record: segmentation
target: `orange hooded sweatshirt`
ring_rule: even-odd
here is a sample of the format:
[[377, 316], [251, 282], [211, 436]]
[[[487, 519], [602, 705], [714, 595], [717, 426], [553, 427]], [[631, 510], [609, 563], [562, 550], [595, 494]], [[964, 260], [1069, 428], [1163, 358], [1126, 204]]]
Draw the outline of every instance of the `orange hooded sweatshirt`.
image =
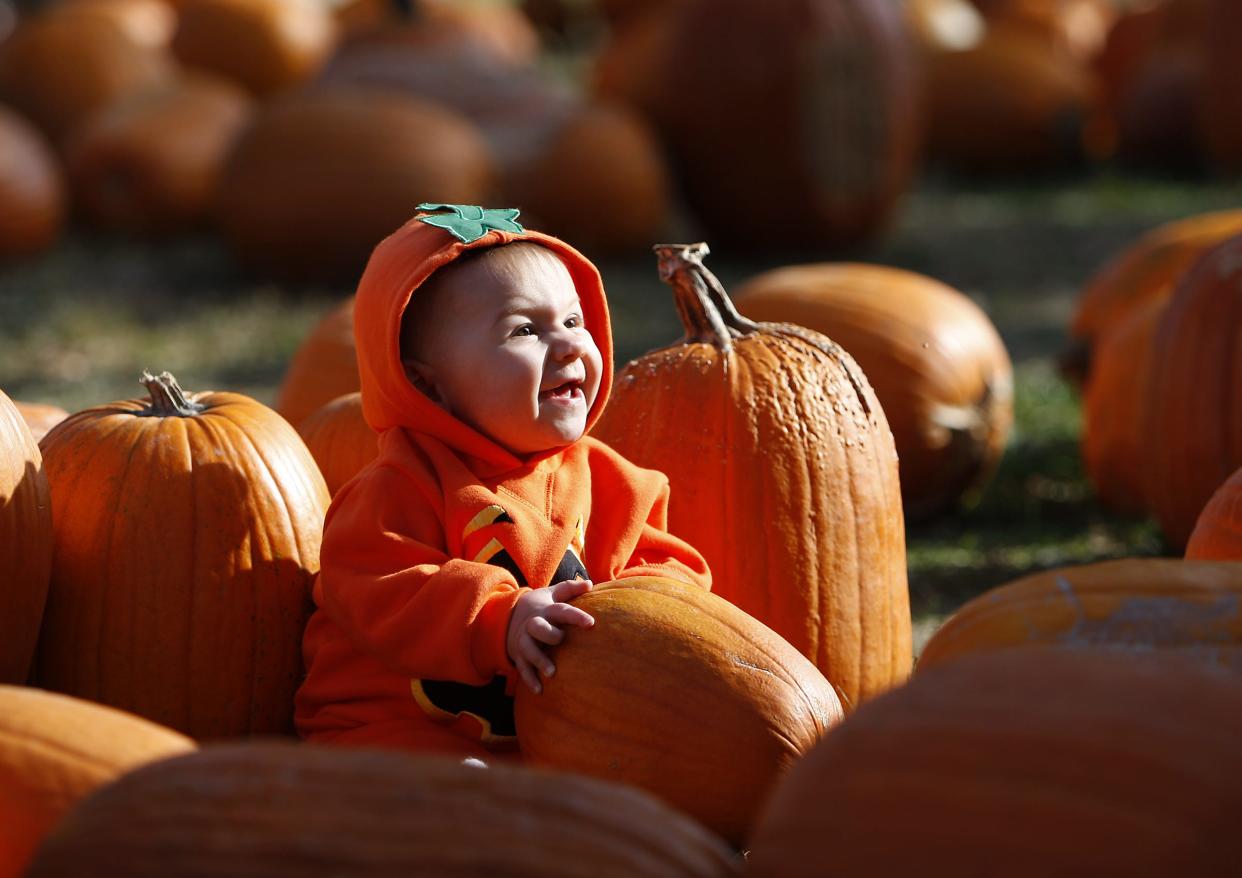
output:
[[307, 676], [296, 698], [296, 725], [308, 740], [477, 754], [516, 747], [511, 695], [518, 679], [506, 648], [509, 616], [520, 593], [579, 575], [598, 582], [639, 575], [659, 575], [710, 588], [710, 575], [700, 554], [665, 530], [669, 485], [664, 475], [635, 466], [589, 435], [565, 447], [525, 457], [516, 456], [435, 404], [407, 379], [400, 355], [400, 321], [409, 300], [435, 270], [468, 250], [524, 240], [549, 248], [567, 266], [581, 300], [585, 325], [602, 354], [601, 388], [587, 419], [587, 429], [597, 421], [606, 403], [612, 375], [612, 347], [607, 306], [599, 274], [590, 262], [562, 241], [533, 231], [477, 230], [482, 236], [467, 243], [419, 214], [375, 248], [355, 296], [355, 334], [365, 419], [380, 434], [378, 459], [338, 492], [327, 514], [314, 599], [316, 606], [303, 640]]

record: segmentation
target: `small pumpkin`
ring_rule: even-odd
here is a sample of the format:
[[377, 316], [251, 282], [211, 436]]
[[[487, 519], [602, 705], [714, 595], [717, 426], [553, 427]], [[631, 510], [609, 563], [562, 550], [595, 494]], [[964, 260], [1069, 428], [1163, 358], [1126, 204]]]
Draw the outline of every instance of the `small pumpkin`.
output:
[[163, 234], [183, 230], [207, 219], [213, 206], [220, 170], [231, 147], [252, 114], [252, 99], [236, 85], [214, 76], [201, 74], [181, 78], [175, 85], [111, 105], [92, 116], [76, 129], [65, 148], [68, 170], [78, 204], [93, 222], [103, 228], [149, 234]]
[[0, 683], [25, 683], [28, 677], [49, 588], [53, 551], [52, 514], [48, 481], [39, 447], [19, 412], [5, 394], [0, 390], [0, 618], [4, 633], [0, 637]]
[[485, 204], [494, 182], [494, 166], [487, 146], [474, 126], [452, 110], [381, 89], [335, 87], [280, 97], [266, 102], [233, 149], [220, 179], [217, 208], [223, 235], [243, 263], [260, 272], [286, 278], [326, 282], [357, 277], [376, 243], [409, 219], [413, 206], [423, 202]]
[[1179, 550], [1185, 546], [1199, 514], [1218, 487], [1242, 464], [1242, 400], [1237, 391], [1242, 385], [1242, 358], [1237, 355], [1238, 326], [1242, 326], [1242, 234], [1210, 250], [1184, 275], [1174, 291], [1154, 339], [1148, 385], [1149, 402], [1141, 435], [1145, 438], [1144, 468], [1146, 496], [1169, 544]]
[[338, 489], [376, 458], [378, 451], [378, 436], [366, 422], [362, 411], [361, 394], [356, 391], [336, 398], [300, 422], [298, 430], [323, 474], [329, 493], [334, 496]]
[[348, 875], [360, 878], [424, 875], [463, 878], [484, 875], [538, 878], [726, 878], [740, 874], [740, 863], [724, 843], [688, 818], [639, 791], [589, 778], [494, 763], [484, 770], [442, 758], [390, 751], [347, 749], [288, 743], [255, 743], [218, 745], [133, 771], [80, 804], [39, 849], [26, 878], [91, 878], [123, 874], [132, 878], [155, 878], [174, 874], [207, 878], [285, 874], [313, 878]]
[[1145, 302], [1167, 299], [1181, 276], [1210, 249], [1242, 232], [1242, 210], [1225, 210], [1204, 213], [1165, 223], [1149, 231], [1108, 260], [1091, 278], [1076, 302], [1069, 330], [1072, 346], [1063, 359], [1070, 375], [1080, 382], [1087, 381], [1093, 349], [1100, 335], [1110, 331]]
[[67, 417], [69, 413], [64, 409], [51, 404], [13, 401], [18, 412], [25, 422], [36, 442], [41, 441], [48, 431]]
[[911, 665], [911, 628], [901, 496], [893, 438], [881, 406], [857, 362], [829, 338], [795, 325], [756, 323], [738, 314], [719, 282], [703, 264], [706, 244], [658, 247], [661, 277], [671, 284], [686, 334], [683, 340], [630, 362], [615, 379], [610, 403], [592, 433], [636, 463], [668, 474], [671, 490], [668, 529], [700, 550], [713, 572], [714, 592], [773, 629], [812, 661], [834, 685], [847, 712], [864, 699], [905, 680]]
[[1184, 657], [1214, 666], [1242, 671], [1242, 564], [1158, 558], [1116, 560], [1061, 568], [1029, 575], [993, 589], [967, 602], [931, 636], [920, 655], [918, 673], [964, 656], [1030, 646], [1044, 646]]
[[1012, 366], [1003, 341], [984, 311], [960, 292], [932, 278], [895, 268], [855, 263], [820, 263], [776, 268], [747, 280], [735, 298], [740, 312], [759, 321], [796, 323], [829, 337], [856, 359], [876, 394], [892, 432], [900, 465], [903, 507], [908, 520], [931, 517], [977, 494], [1001, 458], [1013, 419]]
[[1239, 469], [1218, 488], [1200, 514], [1188, 542], [1185, 555], [1188, 560], [1221, 560], [1242, 561], [1242, 469]]
[[533, 763], [633, 785], [651, 792], [740, 847], [748, 835], [757, 809], [779, 776], [800, 758], [841, 718], [841, 706], [832, 688], [815, 667], [779, 636], [718, 596], [674, 580], [635, 577], [598, 585], [572, 602], [596, 619], [591, 629], [569, 631], [554, 653], [557, 669], [538, 695], [519, 685], [515, 699], [515, 721], [523, 757]]
[[41, 839], [83, 798], [100, 786], [145, 763], [177, 755], [195, 749], [193, 741], [173, 731], [127, 713], [79, 699], [22, 686], [0, 685], [0, 878], [19, 878]]
[[1146, 423], [1146, 409], [1150, 402], [1147, 386], [1150, 375], [1153, 341], [1167, 307], [1167, 301], [1157, 298], [1137, 305], [1109, 331], [1096, 339], [1092, 356], [1091, 378], [1082, 395], [1082, 420], [1081, 448], [1085, 471], [1100, 501], [1109, 508], [1124, 514], [1140, 514], [1147, 511], [1144, 471], [1145, 442], [1142, 433]]
[[145, 48], [162, 51], [169, 49], [177, 24], [177, 11], [174, 5], [166, 0], [62, 0], [56, 7], [57, 14], [89, 16], [100, 18], [118, 27], [134, 43]]
[[294, 354], [278, 388], [274, 407], [288, 422], [297, 427], [309, 416], [336, 398], [360, 390], [360, 384], [353, 330], [353, 300], [352, 296], [324, 315]]
[[207, 70], [235, 81], [257, 96], [267, 96], [293, 88], [311, 78], [325, 62], [337, 42], [337, 30], [329, 5], [311, 0], [179, 0], [177, 28], [171, 46], [178, 60], [188, 67]]
[[5, 207], [0, 213], [0, 261], [44, 251], [59, 237], [67, 210], [65, 184], [58, 160], [41, 134], [25, 119], [7, 108], [0, 106], [0, 201]]
[[933, 878], [968, 875], [1146, 876], [1231, 874], [1242, 856], [1242, 840], [1229, 829], [1242, 787], [1242, 681], [1217, 671], [1123, 655], [1032, 648], [965, 658], [919, 674], [907, 685], [863, 706], [791, 770], [767, 803], [749, 853], [747, 875], [756, 878], [808, 878], [825, 874], [826, 858], [834, 876], [918, 875]]
[[302, 677], [301, 638], [311, 607], [310, 584], [319, 567], [319, 545], [329, 495], [313, 460], [295, 431], [272, 410], [239, 393], [183, 393], [171, 375], [142, 376], [150, 396], [86, 409], [63, 421], [44, 438], [42, 448], [52, 496], [55, 551], [50, 593], [39, 642], [35, 682], [41, 686], [128, 710], [200, 739], [292, 731], [293, 694]]

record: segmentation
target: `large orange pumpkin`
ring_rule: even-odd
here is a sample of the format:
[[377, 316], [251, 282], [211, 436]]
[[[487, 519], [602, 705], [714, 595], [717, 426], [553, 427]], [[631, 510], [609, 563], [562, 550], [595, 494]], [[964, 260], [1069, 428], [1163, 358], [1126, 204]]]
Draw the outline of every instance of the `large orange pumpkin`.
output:
[[66, 211], [65, 185], [59, 163], [41, 134], [23, 118], [7, 108], [0, 107], [0, 201], [5, 207], [0, 213], [0, 261], [38, 252], [50, 246], [60, 234]]
[[1076, 302], [1069, 330], [1073, 347], [1066, 355], [1067, 371], [1078, 380], [1085, 381], [1089, 373], [1093, 349], [1100, 336], [1111, 331], [1147, 301], [1167, 299], [1181, 276], [1210, 249], [1242, 231], [1242, 210], [1225, 210], [1200, 214], [1163, 224], [1151, 230], [1108, 260], [1091, 278]]
[[706, 246], [660, 247], [661, 274], [671, 285], [686, 332], [685, 340], [630, 362], [616, 378], [608, 407], [593, 434], [635, 462], [667, 473], [671, 484], [669, 529], [702, 552], [711, 567], [715, 592], [776, 631], [815, 664], [835, 686], [845, 708], [904, 680], [911, 667], [911, 629], [901, 497], [893, 439], [880, 405], [859, 365], [835, 343], [815, 332], [789, 324], [757, 324], [738, 315], [716, 278], [701, 264]]
[[105, 228], [151, 234], [177, 232], [207, 219], [213, 206], [220, 169], [235, 140], [252, 114], [252, 101], [244, 91], [227, 80], [205, 75], [185, 76], [174, 85], [111, 106], [95, 114], [78, 127], [65, 146], [67, 164], [78, 204], [92, 221]]
[[49, 587], [53, 552], [52, 519], [48, 482], [39, 448], [19, 412], [5, 394], [0, 390], [0, 627], [0, 683], [25, 683], [28, 676]]
[[1232, 875], [1242, 860], [1242, 837], [1232, 830], [1242, 788], [1242, 681], [1230, 674], [1124, 655], [1029, 649], [963, 659], [916, 676], [908, 685], [862, 707], [794, 768], [770, 799], [750, 851], [747, 875], [756, 878], [789, 878], [917, 875], [929, 878], [988, 875], [1027, 876], [1104, 876]]
[[1215, 493], [1200, 514], [1187, 545], [1185, 557], [1189, 559], [1208, 559], [1242, 561], [1242, 469], [1238, 469]]
[[523, 757], [531, 762], [634, 785], [655, 794], [740, 846], [748, 835], [758, 808], [774, 782], [841, 718], [841, 706], [831, 686], [814, 666], [778, 635], [716, 595], [677, 581], [642, 577], [601, 584], [573, 602], [594, 617], [594, 627], [570, 631], [554, 653], [557, 670], [538, 695], [519, 685], [515, 702], [516, 727]]
[[253, 268], [283, 277], [324, 281], [356, 279], [376, 243], [404, 223], [419, 202], [486, 204], [495, 177], [489, 149], [473, 125], [449, 109], [380, 89], [334, 88], [285, 96], [267, 102], [235, 146], [220, 180], [218, 210], [223, 234], [242, 261]]
[[297, 428], [307, 417], [338, 397], [359, 390], [360, 384], [353, 330], [353, 301], [352, 296], [325, 315], [294, 354], [278, 389], [274, 408]]
[[400, 875], [460, 878], [495, 874], [517, 878], [724, 878], [740, 874], [740, 862], [720, 840], [683, 815], [637, 790], [588, 778], [499, 764], [482, 769], [431, 756], [268, 742], [220, 745], [135, 770], [81, 803], [39, 850], [26, 878], [91, 878], [123, 874], [130, 878], [268, 876], [383, 878]]
[[967, 297], [937, 280], [908, 271], [876, 265], [823, 263], [774, 269], [748, 280], [735, 297], [740, 312], [756, 320], [794, 323], [824, 334], [846, 350], [863, 370], [881, 404], [893, 435], [899, 459], [903, 506], [908, 519], [923, 518], [948, 509], [979, 488], [993, 470], [1004, 449], [1013, 417], [1012, 366], [1003, 342], [986, 314]]
[[178, 22], [172, 43], [173, 52], [182, 63], [190, 67], [205, 69], [234, 80], [259, 97], [295, 87], [315, 74], [333, 49], [337, 38], [336, 25], [329, 5], [311, 0], [178, 0]]
[[1081, 445], [1085, 471], [1102, 503], [1115, 511], [1127, 514], [1139, 514], [1146, 511], [1144, 466], [1146, 410], [1150, 400], [1147, 388], [1154, 339], [1168, 304], [1162, 297], [1135, 305], [1133, 312], [1123, 315], [1109, 331], [1096, 338], [1092, 355], [1091, 375], [1082, 396], [1082, 424]]
[[298, 430], [323, 474], [329, 493], [334, 496], [338, 489], [376, 458], [378, 451], [378, 436], [366, 422], [362, 412], [361, 394], [356, 391], [338, 397], [300, 422]]
[[293, 694], [302, 676], [301, 637], [310, 609], [310, 582], [318, 570], [320, 538], [329, 495], [313, 460], [295, 431], [273, 411], [242, 395], [230, 393], [184, 394], [167, 373], [143, 378], [151, 396], [79, 411], [51, 431], [41, 443], [52, 495], [56, 546], [51, 588], [39, 643], [35, 680], [42, 686], [129, 710], [199, 738], [291, 731]]
[[1148, 446], [1145, 455], [1146, 496], [1168, 542], [1178, 549], [1184, 547], [1198, 517], [1213, 493], [1242, 463], [1242, 356], [1238, 355], [1239, 328], [1242, 324], [1242, 234], [1214, 248], [1184, 275], [1173, 294], [1154, 340], [1148, 387], [1150, 397], [1142, 432]]
[[920, 655], [917, 672], [966, 655], [1031, 646], [1053, 645], [1071, 649], [1093, 649], [1187, 657], [1208, 664], [1242, 670], [1242, 563], [1149, 558], [1116, 560], [1039, 572], [998, 587], [967, 602], [930, 638]]
[[20, 686], [0, 685], [0, 878], [18, 878], [38, 844], [79, 800], [98, 787], [143, 764], [192, 750], [195, 743], [180, 734], [124, 712], [71, 697]]
[[684, 0], [650, 15], [664, 34], [638, 39], [628, 38], [629, 26], [619, 29], [621, 44], [642, 53], [608, 61], [611, 67], [628, 73], [600, 79], [618, 90], [605, 96], [633, 103], [650, 118], [669, 153], [675, 178], [681, 182], [689, 206], [713, 239], [736, 249], [838, 245], [870, 238], [886, 225], [913, 172], [919, 138], [917, 57], [900, 4], [858, 0]]

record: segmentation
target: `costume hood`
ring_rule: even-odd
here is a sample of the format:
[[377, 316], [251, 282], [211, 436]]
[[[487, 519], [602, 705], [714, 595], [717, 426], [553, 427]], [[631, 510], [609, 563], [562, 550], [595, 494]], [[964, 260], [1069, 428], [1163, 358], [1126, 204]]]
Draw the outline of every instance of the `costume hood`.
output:
[[538, 244], [556, 253], [568, 270], [581, 301], [585, 326], [601, 353], [602, 370], [599, 394], [587, 416], [586, 430], [591, 428], [603, 412], [612, 383], [612, 345], [608, 310], [600, 276], [594, 265], [571, 246], [553, 237], [523, 228], [515, 221], [517, 210], [490, 210], [470, 205], [420, 205], [418, 214], [375, 247], [359, 284], [354, 305], [354, 329], [365, 421], [378, 432], [404, 427], [434, 436], [448, 446], [506, 471], [558, 453], [560, 449], [519, 457], [435, 404], [408, 380], [401, 361], [400, 326], [407, 305], [431, 273], [469, 251], [523, 240]]

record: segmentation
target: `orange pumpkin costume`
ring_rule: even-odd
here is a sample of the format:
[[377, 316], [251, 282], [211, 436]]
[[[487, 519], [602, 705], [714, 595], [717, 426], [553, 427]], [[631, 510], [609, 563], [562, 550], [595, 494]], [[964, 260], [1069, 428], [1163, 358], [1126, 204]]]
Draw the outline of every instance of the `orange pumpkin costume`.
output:
[[595, 266], [563, 241], [508, 223], [474, 229], [478, 236], [465, 240], [419, 214], [375, 248], [355, 297], [355, 329], [364, 416], [380, 435], [378, 459], [339, 491], [327, 513], [312, 615], [303, 641], [307, 676], [295, 699], [299, 734], [313, 741], [448, 751], [468, 756], [515, 748], [511, 695], [518, 678], [505, 648], [511, 610], [522, 591], [581, 575], [600, 581], [640, 575], [662, 575], [710, 588], [710, 575], [700, 554], [665, 531], [669, 484], [662, 474], [634, 466], [601, 442], [586, 436], [566, 447], [519, 458], [432, 402], [407, 379], [400, 356], [400, 323], [408, 302], [429, 275], [467, 250], [525, 240], [547, 247], [565, 263], [581, 300], [584, 322], [602, 355], [601, 389], [587, 419], [588, 431], [603, 411], [612, 377], [610, 326], [602, 283]]

